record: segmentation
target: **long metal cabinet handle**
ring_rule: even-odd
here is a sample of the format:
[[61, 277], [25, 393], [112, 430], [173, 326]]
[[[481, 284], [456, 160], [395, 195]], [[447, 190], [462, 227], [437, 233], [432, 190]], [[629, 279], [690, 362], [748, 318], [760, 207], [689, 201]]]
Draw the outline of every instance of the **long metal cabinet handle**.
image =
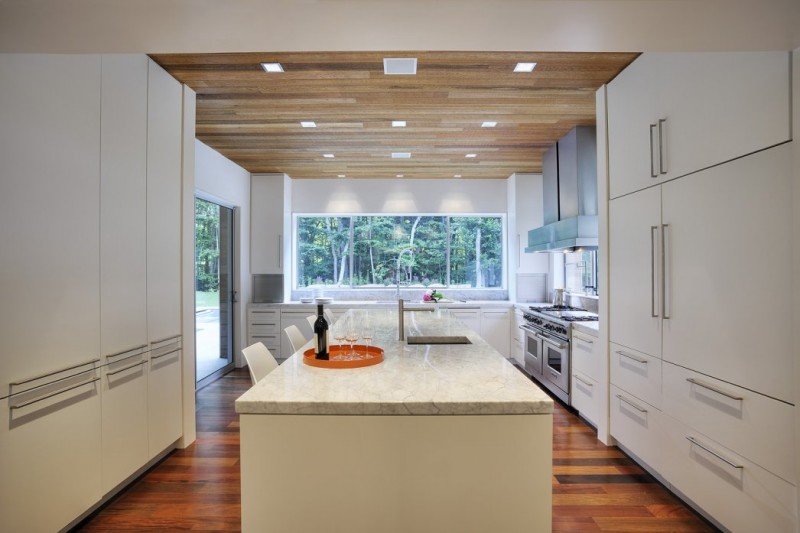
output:
[[648, 411], [647, 410], [640, 407], [626, 398], [619, 394], [615, 396], [621, 401], [629, 405], [639, 411], [643, 413], [647, 413]]
[[582, 339], [584, 338], [577, 337], [573, 335], [573, 341], [577, 341], [576, 340], [589, 345], [593, 345], [593, 341]]
[[9, 408], [13, 410], [25, 407], [44, 400], [67, 392], [80, 387], [86, 385], [99, 381], [100, 379], [99, 377], [95, 377], [95, 378], [67, 388], [36, 399], [25, 402], [19, 404], [15, 404], [9, 405]]
[[664, 143], [663, 126], [667, 119], [659, 119], [658, 122], [659, 148], [659, 172], [662, 176], [667, 173], [664, 163], [664, 156], [663, 147]]
[[655, 124], [650, 124], [650, 163], [651, 177], [657, 179], [658, 175], [655, 169], [655, 164], [653, 155], [654, 153], [654, 132], [657, 125]]
[[669, 228], [669, 224], [663, 224], [661, 228], [661, 287], [662, 309], [662, 314], [664, 319], [670, 319], [669, 310], [667, 305], [667, 301], [670, 288], [667, 284], [667, 280], [668, 276], [667, 267], [670, 263], [667, 259], [667, 248], [666, 244], [667, 228]]
[[67, 367], [44, 374], [18, 382], [13, 382], [9, 383], [9, 386], [16, 386], [38, 380], [57, 374], [91, 364], [95, 363], [100, 362], [100, 358], [96, 358], [82, 363]]
[[573, 377], [577, 380], [586, 385], [590, 387], [593, 387], [593, 384], [590, 382], [582, 378], [578, 375], [577, 374], [573, 374]]
[[183, 348], [179, 347], [178, 347], [177, 348], [170, 351], [165, 352], [155, 356], [151, 355], [150, 361], [164, 357], [171, 354], [179, 351]]
[[157, 344], [162, 343], [169, 340], [178, 340], [181, 338], [181, 334], [174, 334], [176, 335], [171, 335], [151, 342], [150, 344]]
[[714, 451], [702, 444], [693, 437], [691, 436], [687, 436], [686, 439], [692, 443], [697, 446], [716, 457], [727, 464], [736, 469], [743, 469], [745, 465], [736, 464]]
[[146, 360], [139, 362], [111, 372], [107, 372], [105, 376], [112, 376], [130, 369], [146, 364]]
[[712, 391], [736, 401], [743, 401], [744, 398], [733, 394], [718, 388], [710, 384], [697, 380], [693, 378], [686, 378], [686, 381]]
[[622, 356], [643, 364], [648, 364], [648, 360], [626, 353], [622, 351], [615, 352], [621, 356]]
[[651, 317], [655, 318], [659, 317], [658, 311], [656, 291], [656, 261], [655, 257], [656, 253], [656, 243], [658, 226], [650, 226], [651, 240]]
[[[148, 344], [143, 344], [135, 347], [120, 351], [110, 354], [103, 356], [107, 359], [123, 355], [127, 353], [146, 348]], [[132, 355], [138, 355], [137, 353]], [[124, 358], [120, 360], [124, 360]]]

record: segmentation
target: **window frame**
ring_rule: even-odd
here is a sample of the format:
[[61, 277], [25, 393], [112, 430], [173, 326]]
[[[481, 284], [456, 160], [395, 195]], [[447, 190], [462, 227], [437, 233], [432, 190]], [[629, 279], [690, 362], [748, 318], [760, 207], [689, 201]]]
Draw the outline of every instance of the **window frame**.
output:
[[[298, 270], [300, 258], [299, 253], [299, 222], [300, 218], [326, 217], [446, 217], [447, 225], [447, 247], [445, 252], [447, 264], [446, 270], [447, 274], [444, 289], [448, 290], [469, 291], [508, 291], [509, 246], [507, 241], [508, 229], [508, 218], [506, 213], [408, 213], [397, 212], [385, 213], [357, 213], [351, 212], [323, 213], [305, 212], [303, 213], [292, 213], [291, 268], [291, 291], [311, 291], [317, 287], [311, 286], [299, 287], [299, 274]], [[499, 218], [501, 226], [501, 234], [500, 238], [501, 248], [499, 256], [502, 260], [501, 269], [501, 287], [455, 287], [450, 284], [451, 252], [450, 240], [451, 236], [450, 223], [451, 218]], [[395, 290], [396, 286], [380, 287], [342, 284], [341, 286], [332, 285], [324, 287], [338, 291], [366, 291]], [[355, 251], [354, 242], [354, 234], [350, 234], [348, 268], [352, 272]], [[401, 290], [412, 289], [420, 287], [401, 286]]]

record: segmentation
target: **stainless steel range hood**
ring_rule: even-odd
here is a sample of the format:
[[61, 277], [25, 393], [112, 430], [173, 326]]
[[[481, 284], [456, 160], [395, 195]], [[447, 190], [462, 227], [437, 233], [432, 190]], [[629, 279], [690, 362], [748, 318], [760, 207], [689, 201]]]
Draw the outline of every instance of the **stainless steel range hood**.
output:
[[544, 226], [528, 231], [528, 245], [525, 249], [525, 253], [574, 251], [580, 249], [597, 249], [598, 243], [596, 149], [596, 129], [592, 126], [578, 126], [572, 130], [543, 155]]

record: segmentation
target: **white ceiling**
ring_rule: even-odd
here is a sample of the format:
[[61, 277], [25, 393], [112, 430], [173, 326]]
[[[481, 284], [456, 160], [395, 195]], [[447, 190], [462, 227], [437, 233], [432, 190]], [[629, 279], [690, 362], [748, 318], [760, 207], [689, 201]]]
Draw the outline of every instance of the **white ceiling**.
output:
[[793, 49], [800, 46], [800, 0], [330, 0], [0, 0], [0, 52], [143, 52], [147, 53], [282, 51], [438, 50], [503, 51], [688, 51]]

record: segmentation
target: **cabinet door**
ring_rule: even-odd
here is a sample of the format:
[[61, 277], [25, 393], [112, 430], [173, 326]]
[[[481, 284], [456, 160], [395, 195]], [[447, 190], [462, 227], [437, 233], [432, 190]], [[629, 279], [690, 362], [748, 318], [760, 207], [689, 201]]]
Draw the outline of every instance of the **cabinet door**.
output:
[[176, 335], [180, 332], [181, 278], [181, 222], [182, 94], [180, 84], [158, 65], [149, 60], [147, 155], [147, 311], [148, 337], [152, 341]]
[[496, 350], [504, 357], [509, 357], [509, 340], [510, 322], [508, 309], [483, 309], [481, 312], [481, 336]]
[[147, 343], [147, 107], [148, 58], [143, 55], [103, 55], [102, 60], [102, 83], [100, 241], [100, 289], [101, 325], [100, 350], [103, 355], [124, 351]]
[[652, 355], [661, 357], [661, 315], [659, 263], [661, 238], [659, 229], [661, 222], [661, 196], [659, 187], [654, 187], [611, 201], [609, 205], [609, 222], [610, 230], [609, 245], [610, 341]]
[[182, 386], [181, 360], [182, 356], [180, 337], [175, 337], [152, 345], [150, 350], [148, 384], [148, 395], [149, 457], [154, 457], [166, 449], [182, 435], [182, 406], [181, 402]]
[[96, 358], [99, 354], [99, 316], [100, 126], [101, 63], [98, 55], [1, 54], [0, 59], [0, 158], [2, 169], [0, 184], [0, 287], [4, 303], [0, 319], [0, 397], [8, 394], [8, 383]]
[[480, 335], [481, 331], [481, 318], [480, 309], [454, 308], [456, 309], [448, 309], [451, 316], [461, 321], [474, 332]]
[[658, 118], [667, 120], [661, 124], [661, 149], [663, 160], [658, 166], [662, 179], [672, 179], [790, 140], [790, 53], [785, 51], [771, 52], [658, 54], [659, 105]]
[[256, 274], [280, 274], [284, 272], [283, 241], [283, 214], [284, 210], [283, 191], [284, 175], [255, 175], [251, 177], [251, 273]]
[[[663, 351], [665, 360], [787, 402], [792, 402], [792, 359], [796, 349], [792, 341], [792, 300], [783, 296], [792, 277], [792, 199], [791, 145], [783, 145], [699, 173], [688, 179], [676, 180], [663, 185], [663, 221], [666, 226], [666, 315], [663, 325]], [[745, 305], [747, 322], [738, 324], [731, 313]], [[612, 337], [613, 341], [625, 344], [623, 340]], [[616, 267], [612, 257], [612, 277]]]
[[657, 112], [659, 54], [644, 54], [635, 60], [610, 83], [607, 90], [609, 181], [609, 197], [614, 198], [647, 187], [659, 181], [651, 176], [658, 173], [651, 155], [651, 124], [657, 123], [658, 111]]

